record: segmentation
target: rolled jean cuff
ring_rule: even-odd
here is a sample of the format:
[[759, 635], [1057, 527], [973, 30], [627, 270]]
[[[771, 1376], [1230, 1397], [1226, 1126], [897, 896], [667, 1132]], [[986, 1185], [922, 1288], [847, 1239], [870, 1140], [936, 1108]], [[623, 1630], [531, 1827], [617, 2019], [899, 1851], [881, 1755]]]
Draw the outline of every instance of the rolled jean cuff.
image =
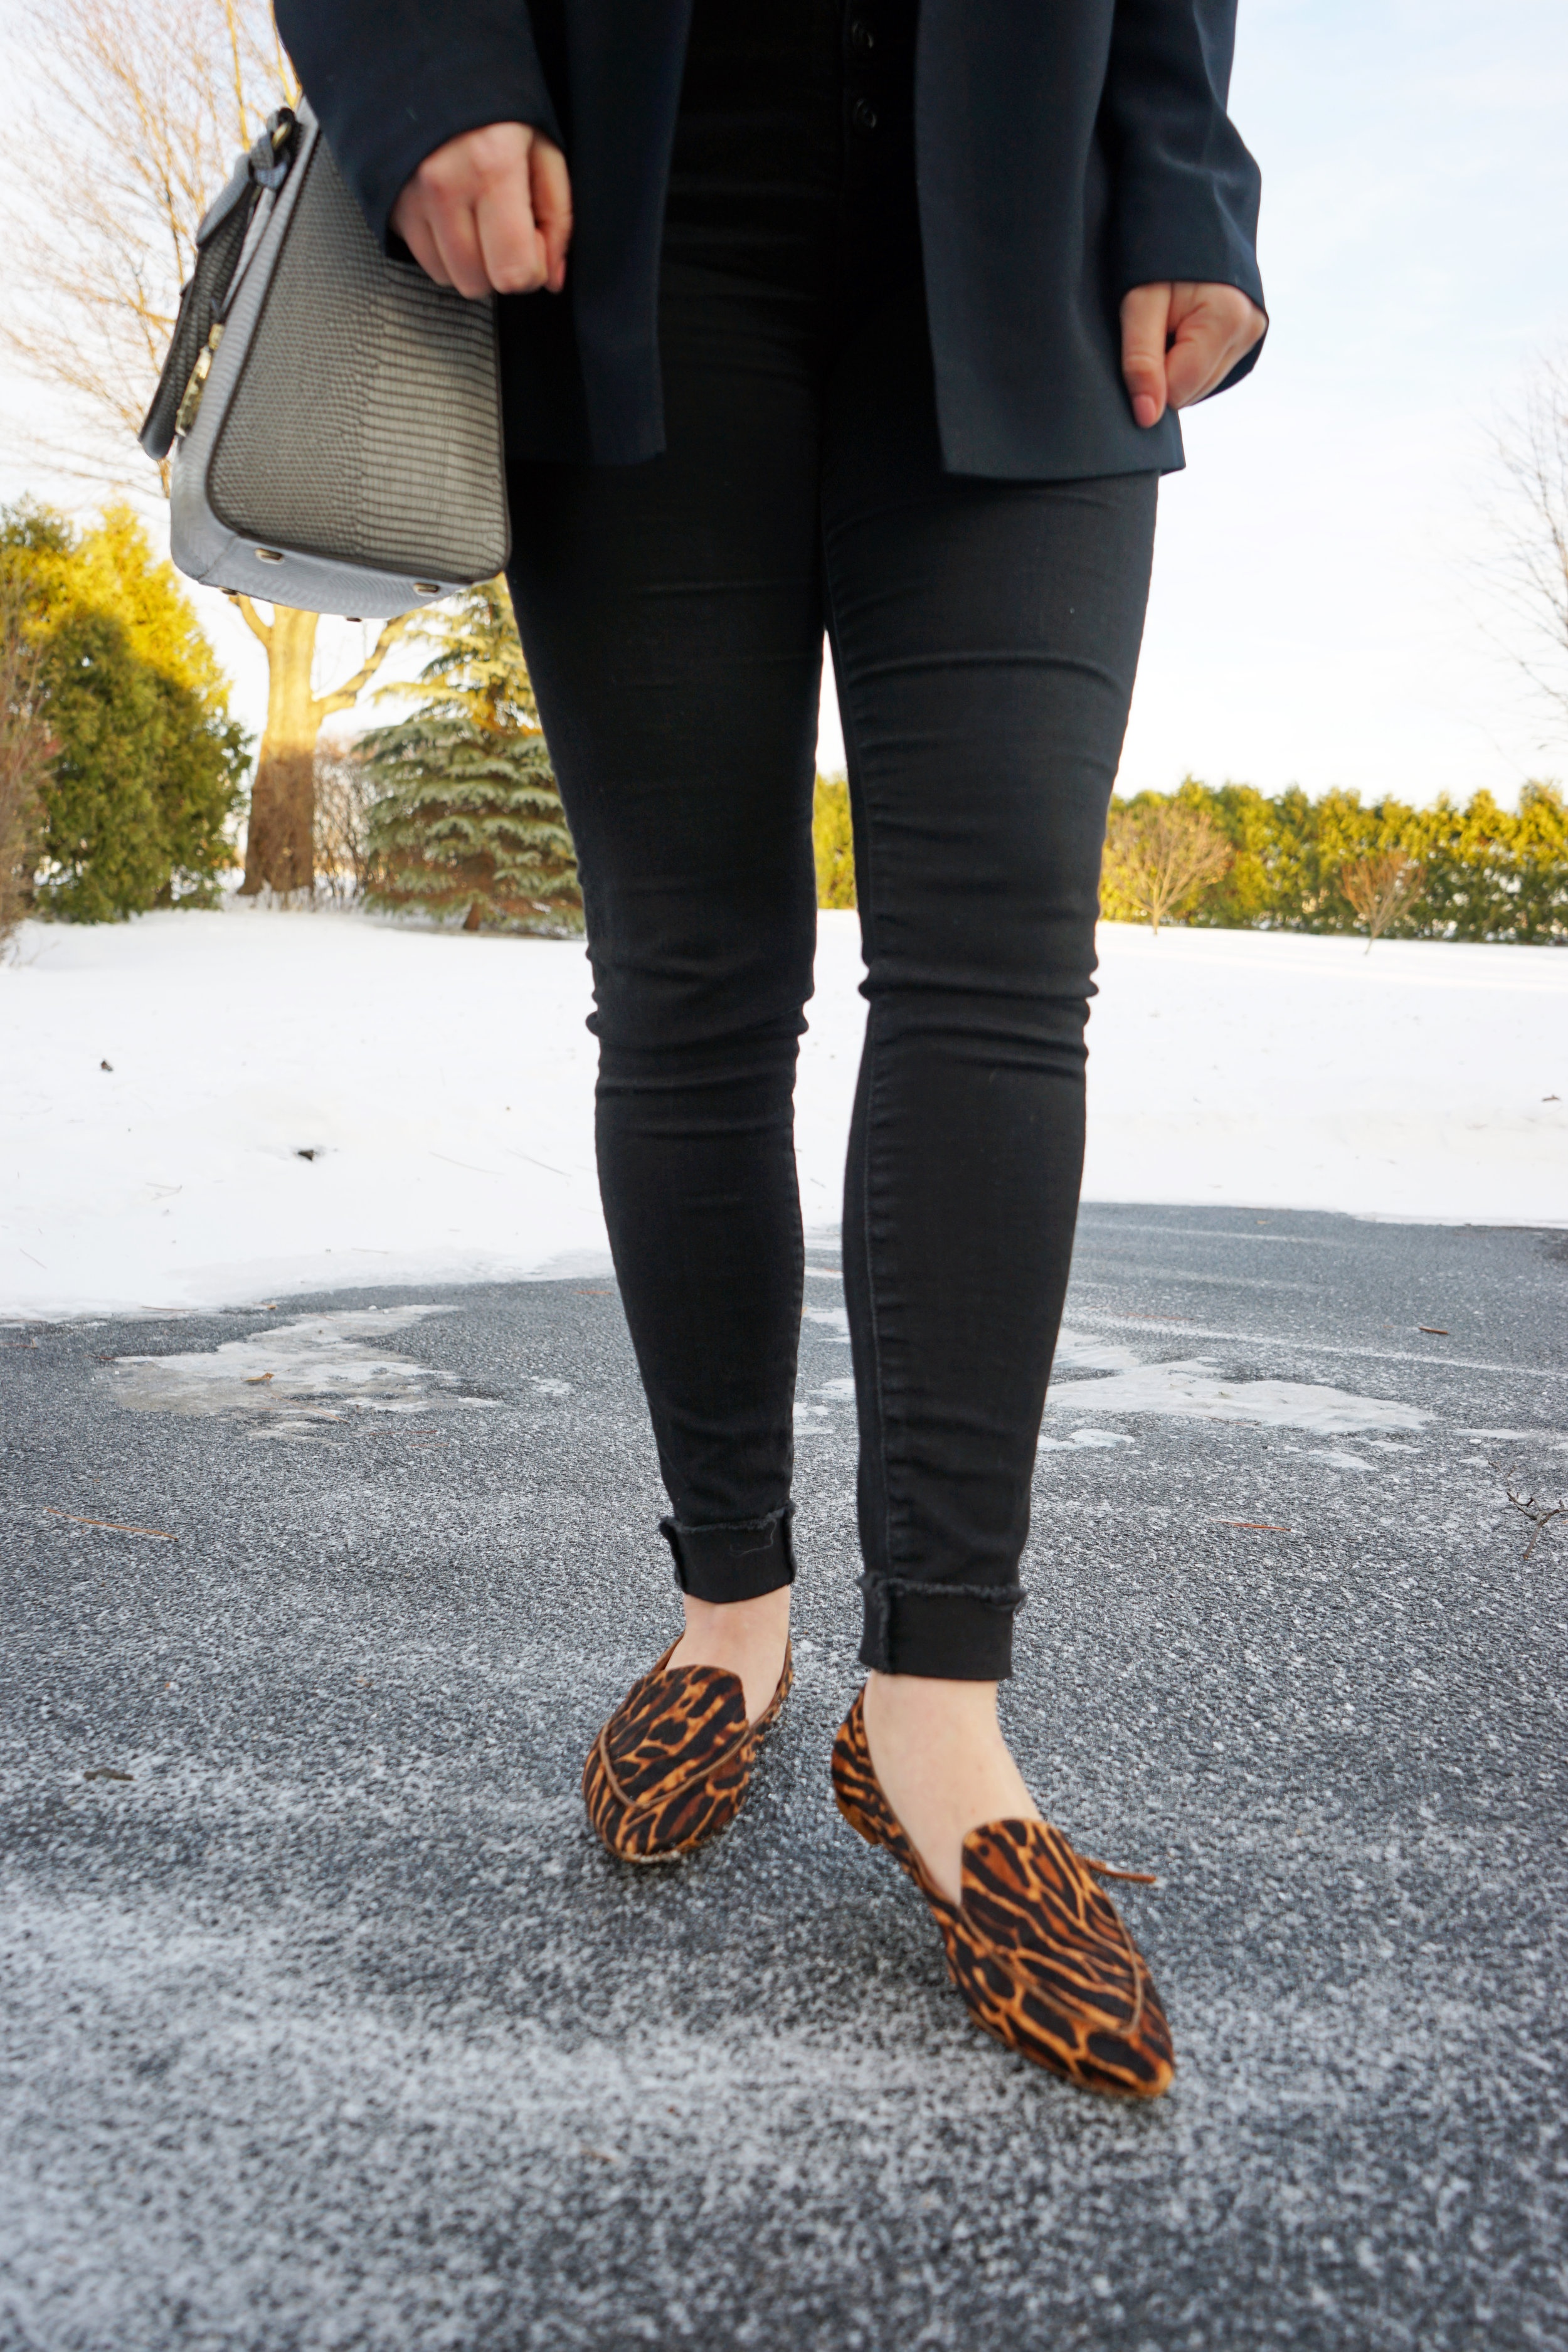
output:
[[660, 1531], [671, 1548], [677, 1584], [684, 1593], [710, 1602], [724, 1603], [757, 1598], [795, 1582], [795, 1562], [792, 1543], [793, 1505], [757, 1521], [689, 1527], [667, 1517], [659, 1522]]
[[1012, 1674], [1013, 1619], [1026, 1597], [1021, 1587], [980, 1587], [864, 1575], [858, 1580], [866, 1611], [859, 1662], [871, 1670], [940, 1679], [1000, 1681]]

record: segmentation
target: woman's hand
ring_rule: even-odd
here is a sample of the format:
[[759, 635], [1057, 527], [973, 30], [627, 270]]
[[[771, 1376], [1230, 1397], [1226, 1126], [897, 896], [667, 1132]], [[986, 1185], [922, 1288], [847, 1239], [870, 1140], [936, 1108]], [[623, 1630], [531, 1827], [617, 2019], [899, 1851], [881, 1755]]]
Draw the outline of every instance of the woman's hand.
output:
[[1157, 423], [1168, 405], [1180, 410], [1213, 391], [1260, 339], [1268, 323], [1264, 313], [1239, 289], [1223, 284], [1165, 282], [1132, 288], [1121, 301], [1122, 370], [1137, 425], [1146, 428]]
[[501, 121], [461, 135], [435, 149], [400, 192], [390, 224], [430, 278], [472, 299], [489, 293], [528, 293], [543, 287], [559, 293], [563, 284], [572, 226], [571, 185], [565, 158], [555, 143], [525, 124]]

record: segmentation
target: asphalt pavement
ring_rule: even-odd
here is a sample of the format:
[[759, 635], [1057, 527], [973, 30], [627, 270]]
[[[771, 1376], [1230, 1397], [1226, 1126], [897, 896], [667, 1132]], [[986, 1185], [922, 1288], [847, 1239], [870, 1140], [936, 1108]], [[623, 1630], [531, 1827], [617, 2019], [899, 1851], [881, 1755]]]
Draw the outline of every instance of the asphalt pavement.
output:
[[830, 2352], [1568, 2347], [1565, 1656], [1568, 1505], [1568, 1238], [1546, 1234], [1144, 1206], [1087, 1209], [1039, 1474], [1007, 1727], [1044, 1808], [1084, 1849], [1161, 1875], [1124, 1901], [1171, 2013], [1181, 2067], [1171, 2096], [1149, 2109], [1095, 2099], [1028, 2068], [971, 2027], [914, 1891], [837, 1820], [826, 1779], [830, 1736], [858, 1683], [852, 1388], [833, 1244], [813, 1246], [800, 1394], [798, 1684], [736, 1830], [689, 1864], [637, 1874], [605, 1858], [584, 1824], [577, 1781], [597, 1723], [676, 1625], [656, 1467], [618, 1298], [608, 1279], [329, 1295], [221, 1315], [0, 1329], [0, 2345], [5, 2352], [510, 2352], [685, 2346]]

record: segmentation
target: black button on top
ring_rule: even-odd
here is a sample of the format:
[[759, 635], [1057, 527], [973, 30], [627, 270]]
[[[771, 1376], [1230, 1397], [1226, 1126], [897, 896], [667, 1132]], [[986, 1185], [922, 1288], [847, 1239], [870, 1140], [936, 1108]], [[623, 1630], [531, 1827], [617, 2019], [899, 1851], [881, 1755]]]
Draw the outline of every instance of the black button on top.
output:
[[856, 101], [852, 113], [852, 121], [857, 129], [868, 132], [877, 129], [879, 118], [875, 108], [865, 98]]
[[850, 26], [850, 41], [855, 51], [861, 56], [869, 55], [875, 47], [875, 35], [871, 26], [863, 19], [857, 18]]

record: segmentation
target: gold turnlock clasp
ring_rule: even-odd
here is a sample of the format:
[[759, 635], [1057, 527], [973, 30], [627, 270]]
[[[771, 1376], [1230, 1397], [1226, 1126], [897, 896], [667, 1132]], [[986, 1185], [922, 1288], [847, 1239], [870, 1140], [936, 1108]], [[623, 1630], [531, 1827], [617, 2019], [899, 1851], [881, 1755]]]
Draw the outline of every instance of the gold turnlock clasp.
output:
[[195, 421], [214, 355], [224, 334], [223, 321], [216, 321], [212, 327], [206, 343], [198, 355], [179, 405], [174, 425], [175, 436], [183, 437], [187, 434]]

